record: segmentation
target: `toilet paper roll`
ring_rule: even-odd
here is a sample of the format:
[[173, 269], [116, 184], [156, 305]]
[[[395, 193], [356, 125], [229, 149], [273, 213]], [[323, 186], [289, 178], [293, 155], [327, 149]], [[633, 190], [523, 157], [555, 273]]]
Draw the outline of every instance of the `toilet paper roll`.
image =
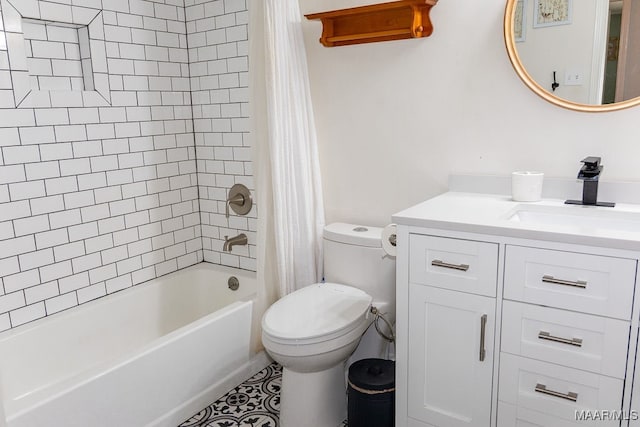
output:
[[396, 224], [390, 224], [383, 228], [382, 233], [382, 247], [386, 254], [390, 256], [395, 257], [397, 253], [396, 242], [396, 238], [397, 228]]

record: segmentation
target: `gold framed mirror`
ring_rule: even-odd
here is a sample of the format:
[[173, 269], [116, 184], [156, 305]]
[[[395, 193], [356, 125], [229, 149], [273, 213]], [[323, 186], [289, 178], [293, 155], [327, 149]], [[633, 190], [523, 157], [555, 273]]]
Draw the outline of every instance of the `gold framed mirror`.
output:
[[507, 51], [515, 71], [527, 86], [540, 97], [560, 107], [582, 112], [602, 112], [620, 110], [640, 104], [640, 48], [640, 0], [507, 0], [504, 21], [504, 37]]

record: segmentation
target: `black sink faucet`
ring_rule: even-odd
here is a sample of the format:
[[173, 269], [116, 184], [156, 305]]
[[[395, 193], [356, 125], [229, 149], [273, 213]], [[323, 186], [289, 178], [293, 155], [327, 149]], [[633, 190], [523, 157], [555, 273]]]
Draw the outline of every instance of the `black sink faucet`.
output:
[[566, 200], [565, 204], [587, 205], [596, 206], [614, 207], [616, 203], [606, 202], [598, 202], [597, 199], [599, 176], [603, 169], [603, 165], [600, 164], [601, 158], [599, 157], [590, 156], [582, 160], [583, 165], [578, 174], [577, 178], [583, 180], [583, 193], [582, 200]]

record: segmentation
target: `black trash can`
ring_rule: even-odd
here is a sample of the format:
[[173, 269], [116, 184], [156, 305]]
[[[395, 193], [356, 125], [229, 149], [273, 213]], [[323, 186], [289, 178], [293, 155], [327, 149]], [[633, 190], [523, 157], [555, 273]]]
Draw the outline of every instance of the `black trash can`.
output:
[[395, 427], [395, 361], [380, 359], [363, 359], [352, 364], [349, 369], [348, 380], [348, 427]]

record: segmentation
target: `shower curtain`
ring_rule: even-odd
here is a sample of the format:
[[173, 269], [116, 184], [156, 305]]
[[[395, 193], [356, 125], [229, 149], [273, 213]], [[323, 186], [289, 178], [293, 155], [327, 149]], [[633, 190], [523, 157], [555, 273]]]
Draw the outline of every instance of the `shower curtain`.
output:
[[259, 304], [265, 308], [277, 299], [301, 287], [322, 280], [322, 234], [325, 221], [315, 127], [309, 87], [305, 49], [301, 27], [301, 15], [297, 0], [249, 0], [250, 83], [252, 116], [254, 126], [252, 138], [254, 167], [258, 208], [258, 224], [257, 243]]

